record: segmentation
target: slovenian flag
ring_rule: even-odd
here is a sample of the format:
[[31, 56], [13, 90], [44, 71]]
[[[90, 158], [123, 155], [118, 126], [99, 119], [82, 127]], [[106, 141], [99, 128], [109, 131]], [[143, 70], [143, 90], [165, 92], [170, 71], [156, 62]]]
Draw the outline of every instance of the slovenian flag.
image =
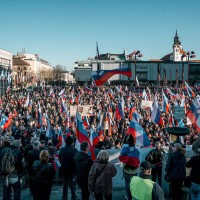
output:
[[130, 77], [132, 76], [132, 73], [130, 68], [118, 68], [120, 69], [106, 70], [102, 70], [92, 71], [91, 73], [92, 77], [95, 82], [96, 86], [98, 86], [102, 85], [106, 82], [107, 82], [108, 79], [114, 75], [119, 74], [120, 74]]
[[136, 145], [146, 147], [150, 146], [150, 142], [148, 138], [146, 133], [142, 127], [138, 122], [133, 119], [130, 123], [129, 127], [127, 131], [127, 134], [131, 134], [135, 139], [136, 143]]
[[159, 106], [158, 101], [155, 100], [153, 104], [151, 116], [152, 121], [157, 124], [159, 125], [163, 125], [163, 120], [161, 116], [161, 112]]
[[200, 103], [198, 99], [196, 97], [193, 103], [190, 107], [190, 108], [187, 113], [187, 116], [190, 120], [195, 128], [196, 128], [197, 132], [200, 132]]
[[81, 116], [78, 111], [77, 109], [76, 116], [76, 132], [77, 138], [80, 144], [81, 143], [85, 141], [87, 141], [88, 142], [90, 147], [90, 151], [92, 155], [92, 159], [95, 160], [95, 156], [94, 151], [90, 142], [90, 140], [88, 136], [87, 132], [83, 124]]
[[194, 97], [195, 95], [195, 94], [185, 80], [185, 86], [189, 97]]

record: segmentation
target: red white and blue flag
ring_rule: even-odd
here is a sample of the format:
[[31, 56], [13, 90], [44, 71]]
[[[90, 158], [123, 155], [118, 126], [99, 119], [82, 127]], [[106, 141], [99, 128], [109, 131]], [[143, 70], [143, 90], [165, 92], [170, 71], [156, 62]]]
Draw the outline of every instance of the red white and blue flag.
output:
[[135, 139], [136, 143], [136, 145], [146, 147], [150, 146], [150, 142], [148, 138], [146, 133], [142, 127], [138, 122], [133, 119], [130, 123], [129, 127], [127, 131], [127, 134], [131, 134]]
[[61, 147], [59, 146], [64, 147], [65, 146], [65, 142], [64, 139], [61, 128], [59, 128], [58, 131], [58, 139], [57, 137], [58, 141], [57, 147], [58, 146]]
[[121, 100], [119, 100], [118, 105], [116, 109], [116, 116], [118, 120], [124, 119], [124, 101], [123, 96]]
[[46, 135], [47, 138], [50, 137], [50, 133], [51, 129], [50, 121], [48, 117], [48, 115], [46, 118], [47, 122]]
[[58, 95], [60, 96], [64, 96], [65, 88], [62, 90], [61, 91]]
[[63, 114], [61, 113], [66, 113], [67, 111], [63, 98], [61, 100], [61, 104], [60, 113]]
[[190, 108], [187, 113], [187, 117], [189, 118], [193, 125], [199, 133], [200, 131], [200, 103], [198, 99], [199, 98], [195, 98], [194, 102], [193, 103], [190, 107]]
[[85, 85], [85, 92], [90, 93], [92, 93], [92, 88], [89, 87]]
[[140, 164], [140, 162], [139, 158], [140, 152], [138, 148], [134, 146], [129, 146], [128, 144], [124, 144], [122, 147], [122, 149], [120, 153], [119, 160], [124, 163], [135, 168], [138, 168]]
[[92, 71], [91, 73], [92, 77], [95, 82], [96, 86], [98, 86], [102, 85], [106, 82], [107, 82], [108, 79], [114, 75], [119, 74], [125, 75], [126, 76], [131, 77], [132, 73], [130, 68], [118, 68], [120, 69], [106, 70], [102, 70]]
[[156, 99], [153, 104], [151, 116], [152, 121], [157, 124], [159, 125], [163, 125], [163, 120], [161, 116], [161, 113], [158, 102]]
[[28, 93], [26, 102], [24, 106], [27, 107], [29, 106], [29, 93]]
[[43, 124], [42, 117], [42, 113], [40, 104], [38, 101], [38, 127], [41, 127]]
[[138, 88], [140, 84], [139, 83], [137, 76], [136, 77], [136, 85]]
[[90, 142], [92, 146], [94, 146], [98, 145], [99, 141], [100, 141], [98, 136], [95, 130], [91, 128], [90, 131]]
[[82, 121], [83, 119], [83, 123], [86, 128], [89, 127], [90, 123], [89, 125], [88, 117], [87, 116], [83, 116]]
[[189, 97], [195, 97], [195, 94], [185, 80], [185, 86]]
[[162, 89], [162, 107], [163, 113], [164, 111], [167, 115], [169, 112], [169, 107], [168, 100], [166, 96], [163, 91]]
[[83, 124], [81, 116], [77, 110], [76, 115], [76, 132], [77, 138], [80, 144], [81, 143], [85, 141], [87, 141], [88, 142], [90, 147], [90, 151], [92, 155], [92, 158], [94, 161], [95, 157], [94, 151], [90, 142], [90, 140], [88, 136], [88, 134]]

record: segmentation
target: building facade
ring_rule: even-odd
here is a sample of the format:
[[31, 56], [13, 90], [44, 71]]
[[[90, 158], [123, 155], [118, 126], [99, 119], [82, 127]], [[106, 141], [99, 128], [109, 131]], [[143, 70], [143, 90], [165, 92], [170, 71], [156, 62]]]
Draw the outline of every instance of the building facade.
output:
[[5, 94], [8, 87], [8, 86], [12, 84], [12, 79], [11, 75], [12, 67], [12, 53], [4, 50], [2, 49], [0, 49], [0, 96]]
[[[200, 60], [189, 60], [190, 56], [183, 48], [180, 41], [177, 31], [176, 32], [172, 49], [173, 49], [172, 53], [166, 55], [160, 59], [154, 60], [144, 61], [140, 60], [133, 56], [127, 55], [125, 50], [123, 54], [101, 54], [98, 60], [96, 56], [94, 60], [91, 59], [86, 61], [75, 62], [75, 78], [77, 82], [85, 82], [91, 79], [91, 71], [102, 70], [110, 70], [120, 68], [131, 68], [132, 72], [132, 76], [129, 80], [135, 81], [136, 76], [140, 81], [147, 82], [156, 82], [158, 79], [158, 73], [162, 81], [163, 80], [166, 72], [166, 77], [169, 82], [175, 82], [177, 78], [179, 81], [186, 80], [184, 81], [194, 82], [200, 80]], [[128, 77], [121, 75], [115, 75], [110, 78], [109, 81], [120, 80], [128, 80]]]
[[48, 79], [51, 75], [53, 68], [49, 62], [43, 59], [37, 54], [29, 54], [22, 52], [24, 53], [17, 53], [16, 58], [19, 58], [25, 61], [25, 62], [29, 64], [29, 73], [26, 75], [29, 76], [31, 75], [31, 77], [28, 77], [32, 79], [32, 83], [35, 84], [39, 84], [44, 81], [48, 76]]

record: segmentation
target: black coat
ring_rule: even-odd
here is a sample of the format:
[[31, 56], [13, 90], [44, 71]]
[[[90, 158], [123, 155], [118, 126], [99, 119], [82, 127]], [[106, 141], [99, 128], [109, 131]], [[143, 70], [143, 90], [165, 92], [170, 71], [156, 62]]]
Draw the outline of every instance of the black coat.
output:
[[79, 151], [80, 152], [77, 152], [74, 159], [75, 161], [77, 173], [77, 181], [78, 185], [88, 184], [88, 178], [90, 169], [93, 163], [93, 162], [90, 156], [87, 154], [83, 152]]
[[192, 183], [193, 182], [199, 185], [200, 185], [200, 172], [199, 168], [200, 164], [200, 155], [195, 156], [191, 157], [191, 159], [186, 163], [186, 167], [192, 168], [190, 173], [190, 177]]
[[71, 145], [66, 145], [66, 146], [61, 148], [59, 153], [59, 157], [61, 162], [61, 167], [62, 175], [65, 176], [69, 176], [69, 175], [71, 176], [75, 174], [76, 174], [76, 170], [74, 158], [78, 150]]
[[186, 158], [184, 154], [180, 151], [176, 151], [176, 152], [169, 154], [165, 170], [169, 177], [172, 181], [175, 180], [184, 180], [184, 179], [186, 175]]
[[31, 169], [33, 164], [35, 160], [39, 160], [40, 151], [38, 150], [32, 149], [34, 150], [29, 151], [27, 157], [27, 161], [28, 167], [27, 168], [29, 172], [30, 173], [31, 173]]
[[41, 188], [48, 188], [52, 186], [53, 184], [53, 179], [55, 175], [55, 171], [52, 164], [50, 163], [45, 163], [47, 164], [42, 163], [38, 160], [35, 160], [32, 166], [31, 174], [33, 175], [33, 179], [32, 177], [31, 182], [32, 186], [36, 187], [41, 190]]

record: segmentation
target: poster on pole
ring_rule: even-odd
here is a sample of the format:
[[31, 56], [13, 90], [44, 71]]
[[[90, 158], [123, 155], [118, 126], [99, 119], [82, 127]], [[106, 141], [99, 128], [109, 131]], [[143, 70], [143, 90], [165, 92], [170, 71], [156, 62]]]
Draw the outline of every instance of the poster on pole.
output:
[[184, 118], [185, 118], [185, 108], [184, 107], [176, 106], [175, 105], [174, 114], [174, 119], [176, 120], [180, 120]]
[[93, 114], [93, 106], [91, 105], [80, 105], [78, 106], [70, 106], [70, 114], [71, 118], [73, 115], [73, 117], [77, 115], [76, 114], [77, 108], [78, 110], [82, 117], [83, 116], [92, 116]]
[[142, 100], [141, 107], [152, 107], [152, 103], [154, 103], [152, 101], [148, 101]]
[[75, 117], [76, 116], [77, 106], [70, 106], [70, 115], [71, 117]]

